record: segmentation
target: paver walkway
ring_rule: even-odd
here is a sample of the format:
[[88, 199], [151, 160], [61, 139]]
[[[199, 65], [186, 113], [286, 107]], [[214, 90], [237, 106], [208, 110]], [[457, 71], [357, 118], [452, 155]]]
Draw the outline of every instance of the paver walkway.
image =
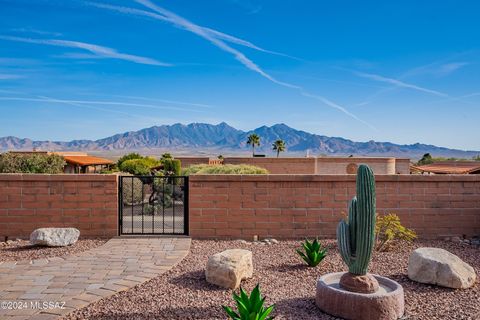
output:
[[0, 319], [10, 320], [17, 319], [55, 319], [72, 311], [102, 298], [127, 289], [159, 275], [170, 269], [187, 255], [190, 247], [190, 238], [113, 238], [102, 246], [79, 254], [60, 258], [41, 259], [29, 261], [11, 262], [0, 262]]

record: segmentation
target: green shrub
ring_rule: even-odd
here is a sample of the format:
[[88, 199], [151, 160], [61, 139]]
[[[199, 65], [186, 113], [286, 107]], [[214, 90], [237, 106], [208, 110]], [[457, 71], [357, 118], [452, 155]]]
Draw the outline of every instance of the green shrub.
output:
[[167, 153], [163, 153], [161, 157], [161, 160], [168, 159], [173, 159], [173, 157], [170, 153], [166, 152]]
[[401, 224], [400, 219], [396, 214], [388, 214], [383, 216], [377, 215], [377, 219], [375, 228], [376, 246], [376, 251], [386, 251], [390, 249], [392, 245], [395, 240], [404, 240], [410, 242], [414, 240], [417, 237], [414, 231], [405, 227]]
[[166, 158], [161, 160], [164, 166], [164, 171], [165, 175], [172, 175], [177, 176], [181, 175], [181, 161], [177, 159]]
[[264, 305], [265, 298], [261, 296], [259, 285], [256, 286], [248, 297], [247, 293], [240, 287], [240, 295], [233, 294], [233, 298], [236, 303], [238, 311], [236, 312], [227, 306], [223, 306], [223, 308], [230, 318], [234, 320], [270, 320], [274, 317], [268, 317], [272, 312], [275, 306], [276, 305], [272, 305], [266, 308], [262, 305]]
[[35, 173], [56, 174], [63, 173], [63, 170], [66, 163], [62, 156], [55, 154], [26, 154], [8, 153], [0, 154], [0, 173]]
[[202, 174], [269, 174], [268, 170], [256, 166], [248, 165], [242, 165], [244, 164], [238, 165], [229, 164], [223, 165], [214, 165], [200, 164], [198, 165], [193, 165], [184, 169], [183, 175]]
[[140, 204], [145, 200], [141, 197], [144, 197], [143, 188], [144, 184], [139, 178], [131, 176], [133, 178], [122, 178], [122, 197], [124, 205], [129, 205]]
[[327, 249], [322, 247], [316, 238], [312, 243], [307, 238], [304, 243], [302, 243], [303, 248], [305, 253], [298, 249], [296, 251], [305, 262], [311, 267], [315, 267], [326, 257], [327, 253]]
[[122, 164], [124, 162], [128, 160], [139, 159], [143, 159], [144, 157], [139, 154], [140, 153], [130, 153], [123, 156], [117, 160], [117, 166], [119, 169]]
[[121, 163], [119, 167], [120, 171], [125, 172], [136, 175], [150, 175], [152, 168], [159, 165], [160, 163], [159, 161], [153, 158], [149, 157], [138, 159], [133, 159], [127, 160]]

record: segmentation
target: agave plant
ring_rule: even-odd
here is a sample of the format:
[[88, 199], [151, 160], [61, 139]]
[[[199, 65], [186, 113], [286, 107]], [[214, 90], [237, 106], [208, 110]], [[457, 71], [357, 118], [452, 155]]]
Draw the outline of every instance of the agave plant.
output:
[[233, 293], [233, 299], [235, 300], [237, 307], [237, 312], [233, 311], [229, 306], [223, 306], [223, 308], [228, 315], [232, 320], [270, 320], [275, 317], [268, 317], [272, 312], [275, 306], [275, 304], [265, 308], [264, 306], [265, 296], [263, 299], [260, 291], [259, 284], [256, 286], [248, 297], [247, 293], [240, 287], [240, 295]]
[[296, 251], [307, 264], [311, 267], [315, 267], [326, 257], [327, 253], [327, 249], [322, 247], [317, 238], [311, 242], [307, 238], [302, 245], [305, 253], [298, 249]]

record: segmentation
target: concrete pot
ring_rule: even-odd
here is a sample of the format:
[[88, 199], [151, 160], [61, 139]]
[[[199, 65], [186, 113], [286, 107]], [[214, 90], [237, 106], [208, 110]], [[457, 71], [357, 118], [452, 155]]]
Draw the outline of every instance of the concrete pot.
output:
[[323, 311], [331, 315], [343, 318], [349, 320], [395, 320], [403, 316], [404, 312], [404, 292], [402, 287], [399, 283], [384, 277], [377, 275], [373, 275], [377, 280], [379, 284], [379, 289], [376, 293], [366, 294], [346, 291], [339, 286], [340, 279], [344, 272], [338, 273], [331, 273], [324, 275], [317, 280], [316, 295], [316, 305]]

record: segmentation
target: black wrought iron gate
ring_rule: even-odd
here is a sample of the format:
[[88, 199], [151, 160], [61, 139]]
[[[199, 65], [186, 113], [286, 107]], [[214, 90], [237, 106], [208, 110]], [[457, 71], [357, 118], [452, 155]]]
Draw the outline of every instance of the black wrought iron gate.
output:
[[119, 235], [156, 235], [160, 234], [169, 235], [188, 235], [188, 177], [184, 176], [119, 176]]

